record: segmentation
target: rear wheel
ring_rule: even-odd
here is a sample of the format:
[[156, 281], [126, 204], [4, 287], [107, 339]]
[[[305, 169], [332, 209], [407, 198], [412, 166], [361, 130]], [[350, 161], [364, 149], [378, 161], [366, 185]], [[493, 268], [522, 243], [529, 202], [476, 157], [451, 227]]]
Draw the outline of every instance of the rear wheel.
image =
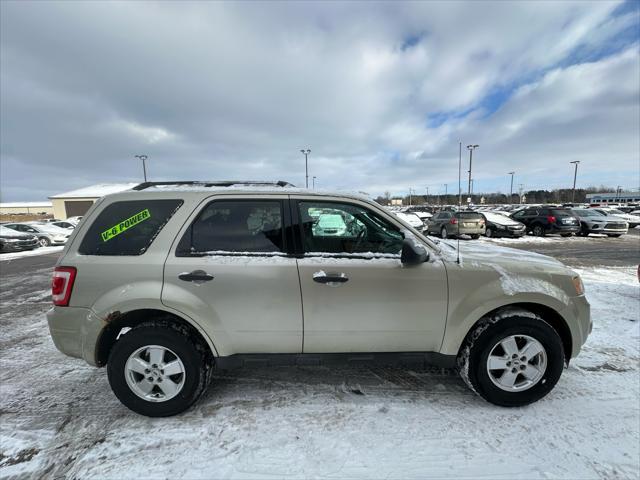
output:
[[481, 236], [478, 234], [472, 234], [469, 236], [473, 239], [477, 239]]
[[538, 224], [533, 226], [532, 231], [533, 235], [536, 236], [542, 237], [545, 236], [545, 231], [542, 225]]
[[113, 392], [124, 405], [135, 412], [146, 416], [159, 417], [175, 415], [189, 408], [201, 395], [206, 389], [210, 378], [211, 366], [206, 349], [190, 338], [189, 333], [179, 326], [153, 322], [147, 322], [133, 328], [119, 339], [110, 352], [107, 368], [108, 377]]
[[486, 400], [497, 405], [509, 407], [522, 406], [535, 402], [549, 393], [560, 378], [564, 364], [564, 351], [562, 342], [557, 332], [541, 318], [523, 310], [515, 310], [507, 314], [503, 312], [501, 316], [488, 317], [480, 321], [476, 327], [469, 335], [458, 357], [458, 368], [463, 379], [471, 389]]
[[448, 238], [448, 232], [445, 226], [441, 230], [441, 238], [446, 239]]
[[565, 233], [561, 234], [561, 237], [570, 237], [574, 234], [570, 233]]
[[39, 245], [42, 247], [47, 247], [51, 245], [51, 242], [48, 237], [40, 237], [39, 240]]

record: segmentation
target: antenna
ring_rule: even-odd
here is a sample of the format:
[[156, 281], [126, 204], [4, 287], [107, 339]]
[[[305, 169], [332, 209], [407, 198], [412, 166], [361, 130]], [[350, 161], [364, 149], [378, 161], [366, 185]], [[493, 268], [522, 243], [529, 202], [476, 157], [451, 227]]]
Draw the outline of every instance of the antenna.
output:
[[[460, 212], [462, 199], [461, 198], [461, 163], [462, 147], [462, 143], [460, 140], [459, 145], [459, 180], [458, 184], [459, 188], [459, 203], [458, 208], [459, 206], [458, 212]], [[458, 218], [457, 227], [458, 232], [457, 237], [457, 263], [460, 264], [460, 218]]]

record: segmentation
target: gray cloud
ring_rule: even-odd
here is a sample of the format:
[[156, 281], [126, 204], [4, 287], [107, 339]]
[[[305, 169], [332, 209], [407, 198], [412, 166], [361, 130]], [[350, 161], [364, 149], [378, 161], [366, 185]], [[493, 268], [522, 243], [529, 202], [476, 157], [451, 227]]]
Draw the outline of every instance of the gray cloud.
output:
[[[443, 3], [297, 3], [2, 2], [0, 74], [1, 187], [3, 201], [35, 199], [92, 183], [140, 179], [140, 167], [132, 155], [143, 152], [150, 156], [149, 169], [153, 179], [281, 178], [303, 185], [304, 173], [299, 147], [311, 146], [312, 172], [323, 186], [365, 190], [377, 194], [385, 190], [403, 191], [410, 186], [437, 185], [455, 180], [458, 138], [480, 143], [478, 179], [490, 186], [510, 168], [555, 187], [558, 179], [540, 180], [539, 173], [573, 159], [584, 159], [582, 168], [606, 182], [615, 172], [630, 171], [629, 186], [638, 185], [638, 137], [640, 109], [637, 38], [625, 39], [626, 48], [598, 55], [631, 26], [638, 25], [637, 12], [616, 14], [617, 2]], [[505, 101], [496, 112], [487, 111], [487, 99], [496, 95]], [[443, 123], [430, 127], [429, 117], [442, 114]], [[578, 48], [584, 58], [572, 58]]]

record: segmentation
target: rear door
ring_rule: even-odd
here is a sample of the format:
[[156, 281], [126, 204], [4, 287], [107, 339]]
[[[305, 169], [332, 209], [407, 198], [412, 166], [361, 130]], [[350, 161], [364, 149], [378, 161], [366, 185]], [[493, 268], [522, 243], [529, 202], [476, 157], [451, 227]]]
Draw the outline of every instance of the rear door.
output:
[[165, 264], [162, 302], [206, 325], [205, 330], [212, 332], [213, 342], [220, 356], [241, 353], [302, 353], [302, 306], [296, 259], [288, 253], [290, 241], [286, 239], [285, 230], [291, 223], [287, 195], [245, 196], [238, 198], [230, 195], [213, 197], [203, 203], [192, 215], [179, 233]]
[[[366, 204], [354, 200], [338, 202], [331, 198], [301, 198], [294, 202], [293, 210], [299, 219], [301, 243], [303, 252], [298, 262], [304, 309], [304, 353], [386, 352], [411, 352], [438, 351], [443, 337], [447, 307], [447, 280], [443, 262], [433, 255], [429, 262], [407, 268], [399, 261], [403, 238], [400, 227], [382, 213], [376, 211]], [[323, 215], [340, 215], [347, 227], [340, 235], [328, 235], [316, 227]]]

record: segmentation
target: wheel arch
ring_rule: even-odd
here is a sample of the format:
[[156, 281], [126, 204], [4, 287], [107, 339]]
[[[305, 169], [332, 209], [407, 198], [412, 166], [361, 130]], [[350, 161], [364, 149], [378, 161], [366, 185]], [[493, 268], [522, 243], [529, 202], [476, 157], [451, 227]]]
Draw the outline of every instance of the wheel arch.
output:
[[143, 308], [117, 314], [112, 316], [102, 329], [97, 339], [95, 347], [95, 364], [98, 366], [103, 366], [107, 363], [111, 350], [118, 340], [123, 330], [127, 328], [131, 328], [139, 324], [150, 321], [157, 321], [184, 328], [186, 333], [195, 341], [201, 344], [210, 354], [212, 358], [217, 357], [217, 352], [214, 345], [209, 337], [197, 326], [188, 320], [176, 314], [176, 313], [154, 308]]
[[458, 350], [458, 354], [462, 351], [469, 337], [484, 318], [494, 316], [508, 309], [522, 309], [537, 315], [550, 325], [558, 334], [562, 342], [565, 356], [565, 362], [568, 363], [572, 353], [573, 341], [570, 328], [562, 315], [556, 310], [544, 304], [528, 302], [517, 302], [497, 307], [483, 315], [470, 327], [465, 337]]

